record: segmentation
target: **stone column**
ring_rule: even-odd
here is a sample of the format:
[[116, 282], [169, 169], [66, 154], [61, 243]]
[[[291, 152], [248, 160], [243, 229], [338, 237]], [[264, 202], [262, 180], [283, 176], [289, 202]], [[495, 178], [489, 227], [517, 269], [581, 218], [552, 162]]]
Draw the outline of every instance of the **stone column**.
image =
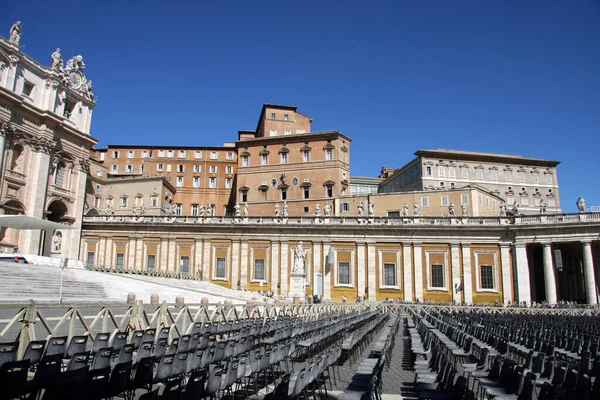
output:
[[144, 267], [145, 260], [143, 258], [143, 240], [141, 237], [137, 239], [135, 251], [135, 257], [137, 270], [142, 270]]
[[6, 76], [6, 82], [4, 82], [4, 87], [8, 89], [9, 91], [16, 92], [16, 82], [18, 63], [20, 59], [17, 55], [9, 55], [9, 62], [10, 66], [9, 67]]
[[331, 243], [323, 243], [322, 247], [324, 256], [323, 257], [324, 261], [323, 272], [323, 299], [330, 300], [331, 296], [331, 264], [334, 261], [327, 258], [326, 257], [329, 253], [331, 247]]
[[280, 282], [281, 289], [281, 293], [285, 293], [287, 296], [288, 288], [288, 262], [289, 258], [288, 253], [288, 242], [282, 242], [281, 245], [281, 284]]
[[111, 268], [115, 266], [115, 261], [113, 258], [113, 242], [112, 237], [107, 237], [106, 240], [106, 245], [105, 260], [106, 266]]
[[274, 241], [275, 242], [271, 242], [271, 254], [270, 283], [271, 291], [276, 294], [279, 294], [277, 286], [279, 282], [279, 267], [280, 269], [279, 262], [279, 243]]
[[500, 244], [500, 254], [502, 273], [502, 279], [503, 301], [504, 305], [507, 305], [509, 301], [514, 301], [512, 291], [511, 269], [509, 249], [509, 245], [505, 244]]
[[555, 277], [553, 266], [551, 244], [549, 243], [543, 243], [543, 256], [544, 278], [545, 283], [546, 299], [547, 303], [553, 305], [557, 303], [557, 295]]
[[412, 273], [413, 269], [411, 257], [411, 243], [402, 243], [403, 251], [403, 261], [404, 283], [404, 301], [413, 301], [413, 275]]
[[365, 286], [366, 288], [365, 275], [367, 266], [366, 257], [366, 243], [357, 243], [357, 275], [358, 273], [357, 280], [357, 287], [358, 295], [363, 296], [365, 295]]
[[202, 240], [196, 240], [195, 243], [195, 247], [194, 266], [192, 266], [194, 273], [196, 277], [201, 270], [202, 264]]
[[415, 289], [415, 300], [423, 301], [423, 275], [422, 252], [422, 248], [420, 243], [413, 243], [413, 250], [414, 273]]
[[66, 186], [71, 190], [75, 197], [75, 201], [73, 207], [70, 211], [70, 215], [76, 218], [72, 225], [75, 229], [67, 230], [69, 239], [66, 246], [63, 245], [62, 254], [71, 259], [76, 259], [81, 239], [81, 235], [82, 215], [84, 207], [85, 197], [85, 190], [87, 179], [87, 165], [83, 161], [77, 165], [76, 169], [70, 168], [71, 173], [70, 180], [70, 185]]
[[597, 297], [594, 266], [591, 248], [591, 241], [582, 241], [583, 251], [584, 274], [586, 293], [586, 299], [588, 304], [598, 304]]
[[160, 262], [158, 266], [157, 270], [162, 271], [167, 271], [168, 269], [168, 239], [161, 239], [160, 252]]
[[210, 281], [212, 277], [211, 268], [211, 247], [210, 240], [204, 238], [203, 247], [203, 257], [202, 266], [203, 280]]
[[528, 260], [526, 246], [527, 245], [519, 243], [514, 246], [515, 251], [514, 251], [516, 266], [516, 271], [518, 302], [520, 303], [525, 301], [529, 304], [531, 301], [531, 296], [530, 281]]
[[313, 249], [312, 276], [308, 277], [308, 272], [307, 273], [307, 282], [310, 282], [313, 293], [307, 293], [307, 295], [321, 294], [315, 292], [316, 286], [315, 278], [317, 272], [323, 272], [321, 267], [322, 253], [321, 254], [322, 247], [320, 242], [313, 242]]
[[241, 288], [247, 288], [248, 284], [248, 241], [241, 241], [241, 250], [240, 254], [241, 258], [240, 267], [240, 284]]
[[462, 249], [463, 276], [463, 288], [464, 300], [466, 304], [472, 304], [473, 300], [472, 293], [472, 285], [473, 287], [472, 279], [470, 245], [466, 244], [462, 244]]
[[377, 272], [376, 264], [375, 243], [367, 243], [367, 260], [368, 292], [368, 299], [375, 301], [377, 292], [376, 276]]
[[[4, 177], [5, 175], [3, 164], [5, 152], [5, 144], [6, 138], [9, 134], [7, 124], [7, 122], [1, 121], [0, 122], [1, 123], [0, 130], [0, 177]], [[0, 195], [2, 190], [0, 186]], [[1, 75], [1, 71], [0, 69], [0, 73]]]
[[97, 250], [98, 254], [98, 265], [100, 266], [104, 266], [107, 258], [106, 257], [106, 238], [104, 237], [100, 237]]
[[239, 278], [238, 271], [239, 273], [240, 260], [241, 240], [234, 240], [232, 244], [231, 270], [231, 284], [233, 289], [239, 289], [238, 282]]
[[173, 272], [178, 272], [180, 269], [179, 260], [177, 260], [177, 255], [175, 239], [169, 239], [168, 261], [168, 265], [167, 270]]
[[452, 298], [454, 302], [460, 304], [461, 300], [461, 293], [456, 290], [461, 284], [460, 254], [459, 245], [457, 244], [451, 244], [451, 267], [452, 275], [451, 280]]
[[127, 269], [132, 270], [136, 269], [136, 239], [135, 237], [131, 238], [130, 236], [128, 250], [128, 254]]

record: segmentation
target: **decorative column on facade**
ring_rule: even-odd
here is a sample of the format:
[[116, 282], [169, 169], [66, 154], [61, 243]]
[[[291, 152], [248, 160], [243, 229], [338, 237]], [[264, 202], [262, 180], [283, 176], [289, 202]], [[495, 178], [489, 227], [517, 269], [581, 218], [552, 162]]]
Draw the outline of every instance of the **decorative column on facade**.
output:
[[167, 270], [173, 272], [180, 272], [180, 267], [178, 259], [177, 261], [176, 243], [175, 239], [171, 238], [170, 240], [169, 238], [168, 259], [168, 265]]
[[[331, 296], [331, 263], [333, 263], [332, 259], [327, 258], [324, 265], [323, 270], [323, 299], [330, 300]], [[331, 247], [331, 243], [323, 243], [322, 247], [323, 249], [324, 258], [329, 255], [329, 252]]]
[[144, 261], [143, 252], [143, 240], [140, 236], [137, 240], [135, 250], [136, 270], [140, 270], [144, 269], [145, 259]]
[[367, 246], [366, 243], [358, 243], [357, 246], [357, 290], [359, 296], [364, 296], [365, 294], [366, 283], [365, 278], [367, 269], [366, 250]]
[[194, 260], [195, 264], [194, 273], [197, 277], [202, 269], [202, 240], [195, 240], [195, 251]]
[[160, 271], [168, 271], [168, 240], [167, 238], [163, 238], [161, 239], [160, 248], [160, 263], [157, 269]]
[[[313, 267], [312, 272], [312, 276], [308, 277], [310, 280], [311, 287], [313, 291], [312, 295], [317, 294], [321, 295], [316, 292], [316, 288], [317, 282], [315, 283], [316, 273], [321, 273], [323, 272], [321, 267], [322, 253], [321, 254], [322, 247], [320, 242], [313, 242], [313, 249], [312, 254], [313, 260], [312, 265]], [[311, 293], [307, 293], [307, 295], [311, 296]]]
[[14, 125], [6, 121], [0, 121], [0, 177], [5, 177], [4, 173], [3, 164], [4, 160], [5, 148], [6, 141], [9, 137], [15, 130]]
[[211, 244], [209, 239], [204, 239], [203, 244], [203, 255], [202, 268], [203, 280], [210, 281], [212, 276], [211, 273], [211, 247], [210, 249]]
[[240, 258], [241, 256], [240, 265], [240, 288], [247, 288], [248, 284], [248, 241], [244, 240], [241, 241], [241, 245]]
[[278, 290], [279, 278], [279, 271], [280, 267], [279, 262], [280, 262], [279, 257], [279, 242], [273, 241], [271, 244], [271, 252], [270, 285], [271, 291], [276, 294], [279, 294]]
[[516, 270], [517, 291], [518, 301], [520, 303], [524, 301], [530, 303], [531, 299], [530, 278], [527, 252], [525, 243], [518, 243], [514, 245], [515, 250], [514, 253], [515, 254]]
[[510, 248], [508, 244], [504, 244], [500, 243], [500, 256], [502, 272], [502, 279], [503, 301], [503, 305], [508, 305], [508, 303], [513, 301], [512, 286], [511, 272], [510, 253]]
[[403, 266], [404, 276], [403, 280], [404, 284], [404, 300], [409, 302], [413, 302], [413, 275], [412, 273], [413, 269], [411, 255], [412, 249], [410, 243], [402, 243], [403, 253]]
[[591, 247], [591, 241], [582, 241], [583, 251], [584, 275], [585, 283], [587, 304], [598, 304], [597, 295], [597, 291], [595, 279], [595, 274], [592, 254]]
[[105, 260], [105, 265], [108, 267], [113, 267], [115, 266], [113, 254], [113, 242], [112, 237], [107, 237], [106, 240]]
[[71, 226], [76, 229], [67, 230], [69, 239], [69, 246], [63, 246], [63, 255], [72, 259], [77, 259], [77, 253], [81, 239], [81, 233], [82, 217], [84, 209], [85, 197], [85, 190], [90, 166], [90, 162], [88, 158], [80, 158], [76, 165], [71, 165], [70, 169], [71, 173], [69, 178], [70, 180], [67, 187], [73, 190], [75, 197], [72, 214], [74, 220]]
[[136, 241], [137, 241], [135, 237], [131, 237], [130, 236], [129, 241], [128, 250], [129, 248], [128, 255], [127, 268], [131, 270], [137, 269], [136, 266]]
[[50, 110], [54, 112], [56, 104], [57, 93], [57, 89], [59, 85], [59, 81], [55, 79], [48, 78], [45, 85], [46, 89], [44, 92], [42, 103], [42, 109]]
[[234, 289], [239, 289], [238, 283], [239, 279], [240, 264], [240, 260], [241, 240], [234, 240], [232, 244], [231, 270], [231, 287]]
[[422, 248], [420, 243], [414, 243], [413, 246], [414, 271], [415, 291], [415, 300], [423, 301], [423, 276], [422, 253]]
[[288, 286], [288, 262], [289, 258], [288, 253], [288, 242], [282, 242], [281, 245], [281, 285], [280, 283], [281, 289], [281, 293], [287, 296]]
[[367, 263], [368, 293], [368, 300], [377, 300], [377, 287], [376, 276], [377, 272], [376, 263], [376, 251], [374, 243], [367, 243]]
[[461, 278], [460, 255], [460, 250], [458, 244], [451, 244], [451, 266], [452, 276], [451, 280], [452, 298], [454, 303], [461, 304], [461, 293], [458, 289], [461, 284]]
[[102, 267], [106, 265], [106, 259], [107, 261], [106, 254], [106, 237], [100, 237], [99, 239], [98, 248], [97, 253], [98, 251], [98, 265]]
[[548, 304], [553, 305], [557, 303], [557, 295], [555, 277], [553, 266], [551, 244], [549, 243], [543, 243], [543, 260], [544, 276], [546, 296], [546, 300]]
[[6, 77], [6, 81], [4, 87], [11, 91], [13, 91], [15, 87], [15, 82], [17, 74], [17, 68], [19, 60], [21, 59], [17, 56], [12, 53], [9, 57], [9, 66]]
[[467, 304], [472, 304], [473, 300], [472, 289], [473, 286], [472, 281], [472, 271], [471, 262], [470, 245], [466, 244], [462, 244], [462, 256], [463, 272], [462, 283], [464, 298], [464, 302]]

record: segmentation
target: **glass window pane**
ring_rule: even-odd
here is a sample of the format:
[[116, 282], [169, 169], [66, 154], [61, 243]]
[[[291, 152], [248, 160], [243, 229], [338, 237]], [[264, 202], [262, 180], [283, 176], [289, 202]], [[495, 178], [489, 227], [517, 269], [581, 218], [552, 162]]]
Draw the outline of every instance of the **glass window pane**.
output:
[[254, 262], [254, 279], [257, 280], [264, 280], [265, 278], [264, 267], [265, 269], [264, 261], [266, 260], [262, 259], [255, 259]]
[[384, 263], [384, 284], [387, 286], [395, 286], [396, 284], [396, 265], [393, 263]]
[[217, 258], [216, 266], [216, 270], [215, 277], [220, 278], [224, 278], [226, 277], [225, 270], [225, 258]]
[[338, 265], [338, 283], [341, 284], [350, 284], [350, 263], [348, 262], [339, 262]]
[[432, 265], [431, 266], [431, 286], [435, 288], [443, 288], [444, 286], [444, 276], [443, 265], [438, 264], [434, 264]]
[[493, 268], [492, 266], [488, 265], [482, 265], [480, 266], [480, 270], [481, 288], [484, 289], [494, 289]]

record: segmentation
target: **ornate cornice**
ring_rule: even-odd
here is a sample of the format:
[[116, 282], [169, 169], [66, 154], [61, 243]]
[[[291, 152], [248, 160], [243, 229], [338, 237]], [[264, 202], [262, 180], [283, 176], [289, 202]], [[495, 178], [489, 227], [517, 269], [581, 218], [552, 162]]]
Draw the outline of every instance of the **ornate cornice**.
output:
[[51, 87], [55, 89], [59, 86], [60, 82], [57, 80], [52, 78], [48, 78], [45, 82], [47, 83], [45, 85], [47, 89]]
[[15, 125], [11, 122], [5, 121], [0, 120], [0, 136], [8, 137], [10, 135], [14, 134], [16, 131]]
[[90, 162], [89, 158], [79, 158], [78, 161], [79, 169], [84, 172], [89, 174], [90, 170]]
[[29, 139], [29, 143], [33, 151], [42, 152], [48, 154], [52, 153], [56, 145], [56, 142], [49, 138], [43, 137], [32, 137]]
[[12, 67], [16, 66], [16, 65], [20, 60], [21, 59], [17, 56], [13, 54], [9, 55], [9, 60]]

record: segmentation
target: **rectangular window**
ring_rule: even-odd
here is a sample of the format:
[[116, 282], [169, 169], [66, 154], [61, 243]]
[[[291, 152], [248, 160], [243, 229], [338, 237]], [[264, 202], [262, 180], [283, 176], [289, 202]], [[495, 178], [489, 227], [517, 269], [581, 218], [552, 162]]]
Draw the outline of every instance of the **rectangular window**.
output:
[[427, 177], [431, 177], [432, 175], [432, 167], [430, 166], [426, 166], [426, 175]]
[[498, 170], [493, 169], [489, 172], [491, 172], [491, 179], [492, 181], [496, 181], [498, 180], [497, 171]]
[[127, 158], [129, 159], [133, 159], [134, 157], [134, 151], [128, 151], [127, 154]]
[[192, 185], [193, 187], [198, 188], [200, 185], [200, 177], [193, 177], [192, 180], [193, 178]]
[[533, 173], [533, 183], [535, 184], [539, 184], [539, 173]]
[[147, 255], [147, 259], [146, 268], [149, 270], [153, 270], [155, 269], [156, 259], [156, 255], [149, 255], [151, 254]]
[[326, 196], [331, 198], [332, 196], [333, 198], [333, 186], [329, 185], [327, 186], [326, 187]]
[[468, 179], [469, 177], [469, 172], [467, 167], [461, 167], [461, 175], [462, 179]]
[[398, 211], [388, 211], [387, 214], [388, 217], [393, 218], [399, 218], [400, 216], [400, 212]]
[[456, 176], [456, 172], [455, 167], [449, 167], [448, 172], [449, 170], [449, 178], [450, 178], [454, 179]]
[[483, 170], [482, 168], [478, 168], [477, 171], [477, 179], [479, 180], [483, 180], [484, 178], [483, 174]]
[[469, 196], [466, 194], [462, 194], [461, 197], [461, 205], [468, 205], [469, 203]]
[[384, 263], [384, 284], [387, 286], [396, 286], [396, 267], [395, 263]]
[[121, 197], [120, 200], [120, 207], [127, 207], [127, 197]]
[[91, 266], [94, 265], [95, 261], [95, 252], [87, 252], [87, 265]]
[[303, 187], [303, 197], [304, 199], [308, 199], [310, 198], [309, 194], [310, 196], [310, 191], [309, 187]]
[[166, 152], [166, 156], [169, 158], [173, 158], [174, 156], [174, 151], [172, 150], [167, 150]]
[[268, 155], [264, 154], [262, 155], [261, 156], [261, 165], [268, 165]]
[[289, 114], [284, 114], [284, 121], [288, 121], [288, 117], [289, 119], [288, 115]]
[[276, 118], [276, 114], [275, 113], [271, 113], [271, 120], [275, 120]]
[[265, 280], [265, 260], [263, 259], [255, 259], [254, 262], [254, 280]]
[[230, 189], [232, 186], [232, 179], [230, 178], [226, 178], [225, 181], [225, 188]]
[[218, 159], [218, 152], [211, 152], [210, 154], [210, 158], [211, 160]]
[[194, 216], [198, 216], [198, 204], [192, 204], [191, 207], [191, 215]]
[[424, 207], [428, 207], [429, 203], [428, 202], [428, 197], [424, 196], [422, 197], [421, 198], [421, 206]]
[[216, 188], [217, 184], [217, 179], [214, 177], [210, 177], [209, 180], [209, 188]]
[[186, 158], [186, 151], [178, 151], [178, 158]]
[[486, 209], [487, 207], [489, 210], [490, 206], [490, 200], [487, 196], [485, 200], [486, 205]]
[[199, 165], [194, 165], [193, 168], [193, 172], [196, 173], [200, 173], [201, 171], [201, 166]]
[[482, 206], [483, 204], [483, 198], [481, 194], [479, 194], [478, 197], [478, 202], [479, 206]]
[[178, 165], [177, 166], [177, 172], [184, 172], [185, 168], [184, 169], [184, 165], [180, 164]]
[[332, 160], [333, 158], [333, 153], [332, 149], [326, 149], [325, 154], [325, 160]]
[[287, 200], [287, 189], [283, 188], [282, 187], [280, 191], [281, 193], [281, 200]]
[[159, 150], [158, 153], [158, 157], [165, 157], [165, 150]]
[[341, 203], [341, 211], [344, 212], [349, 212], [349, 203], [345, 202], [343, 203]]
[[129, 165], [129, 164], [125, 166], [125, 172], [131, 173], [132, 171], [132, 165]]
[[216, 260], [216, 264], [215, 277], [218, 278], [226, 278], [226, 259], [224, 258], [217, 258]]
[[547, 186], [548, 185], [552, 185], [553, 183], [553, 175], [551, 174], [546, 174], [545, 177]]
[[521, 183], [525, 183], [526, 182], [526, 178], [525, 173], [524, 171], [519, 171], [519, 180]]
[[249, 164], [248, 160], [248, 156], [242, 156], [242, 165], [243, 167], [247, 167]]
[[101, 153], [100, 154], [100, 161], [104, 161], [105, 159], [105, 153], [103, 152]]
[[152, 196], [150, 200], [151, 204], [151, 207], [157, 207], [158, 205], [158, 200], [156, 196]]
[[308, 151], [304, 151], [302, 152], [303, 154], [303, 161], [306, 162], [310, 161], [310, 152]]
[[179, 216], [182, 215], [182, 204], [180, 203], [176, 203], [174, 206], [174, 211], [175, 215]]
[[345, 284], [349, 285], [350, 283], [350, 263], [348, 262], [339, 262], [338, 265], [338, 283], [341, 284]]
[[226, 159], [229, 160], [233, 160], [234, 158], [234, 153], [232, 152], [227, 152], [226, 155]]
[[497, 204], [496, 200], [494, 200], [492, 201], [493, 211], [496, 211], [497, 209]]
[[448, 200], [448, 196], [441, 196], [441, 206], [443, 206], [447, 207], [449, 204]]
[[529, 204], [529, 199], [527, 195], [521, 195], [521, 205], [526, 206], [530, 205]]
[[273, 138], [273, 136], [277, 136], [277, 130], [273, 129], [271, 129], [269, 133], [271, 137], [272, 136]]
[[180, 271], [183, 273], [187, 274], [189, 271], [189, 256], [181, 256], [180, 259]]
[[291, 130], [285, 130], [284, 133], [284, 135], [291, 135]]
[[171, 164], [167, 164], [166, 166], [166, 170], [167, 172], [171, 172], [172, 168], [171, 169]]
[[281, 153], [281, 164], [287, 164], [288, 162], [288, 154], [286, 153]]
[[244, 203], [247, 202], [247, 191], [243, 191], [242, 190], [241, 195], [242, 200], [240, 200]]
[[117, 173], [118, 171], [118, 165], [112, 165], [111, 168], [111, 173]]
[[216, 174], [217, 172], [217, 166], [211, 165], [209, 168], [209, 172], [212, 174]]
[[118, 268], [122, 268], [124, 265], [124, 254], [122, 253], [117, 253], [116, 256], [116, 267]]
[[490, 265], [481, 265], [480, 268], [480, 283], [481, 289], [494, 289], [494, 284], [493, 267]]
[[195, 151], [194, 154], [194, 158], [198, 159], [202, 158], [202, 151]]
[[443, 166], [438, 166], [438, 177], [441, 178], [445, 178], [445, 167]]
[[184, 177], [180, 176], [179, 175], [176, 179], [176, 186], [179, 187], [183, 187], [184, 185]]
[[226, 174], [233, 174], [233, 166], [226, 166], [225, 169]]
[[444, 288], [444, 272], [443, 265], [439, 264], [432, 264], [431, 267], [431, 287], [436, 288]]
[[164, 165], [162, 164], [157, 164], [156, 167], [156, 171], [162, 172], [163, 170], [164, 172]]
[[114, 159], [119, 158], [119, 152], [117, 151], [113, 151], [112, 154], [112, 158]]
[[506, 182], [512, 182], [512, 171], [510, 170], [506, 170], [505, 173], [505, 178]]
[[147, 151], [142, 151], [141, 156], [141, 158], [148, 158], [149, 156], [149, 152]]
[[22, 93], [23, 95], [31, 98], [32, 97], [35, 85], [27, 81], [24, 81]]

